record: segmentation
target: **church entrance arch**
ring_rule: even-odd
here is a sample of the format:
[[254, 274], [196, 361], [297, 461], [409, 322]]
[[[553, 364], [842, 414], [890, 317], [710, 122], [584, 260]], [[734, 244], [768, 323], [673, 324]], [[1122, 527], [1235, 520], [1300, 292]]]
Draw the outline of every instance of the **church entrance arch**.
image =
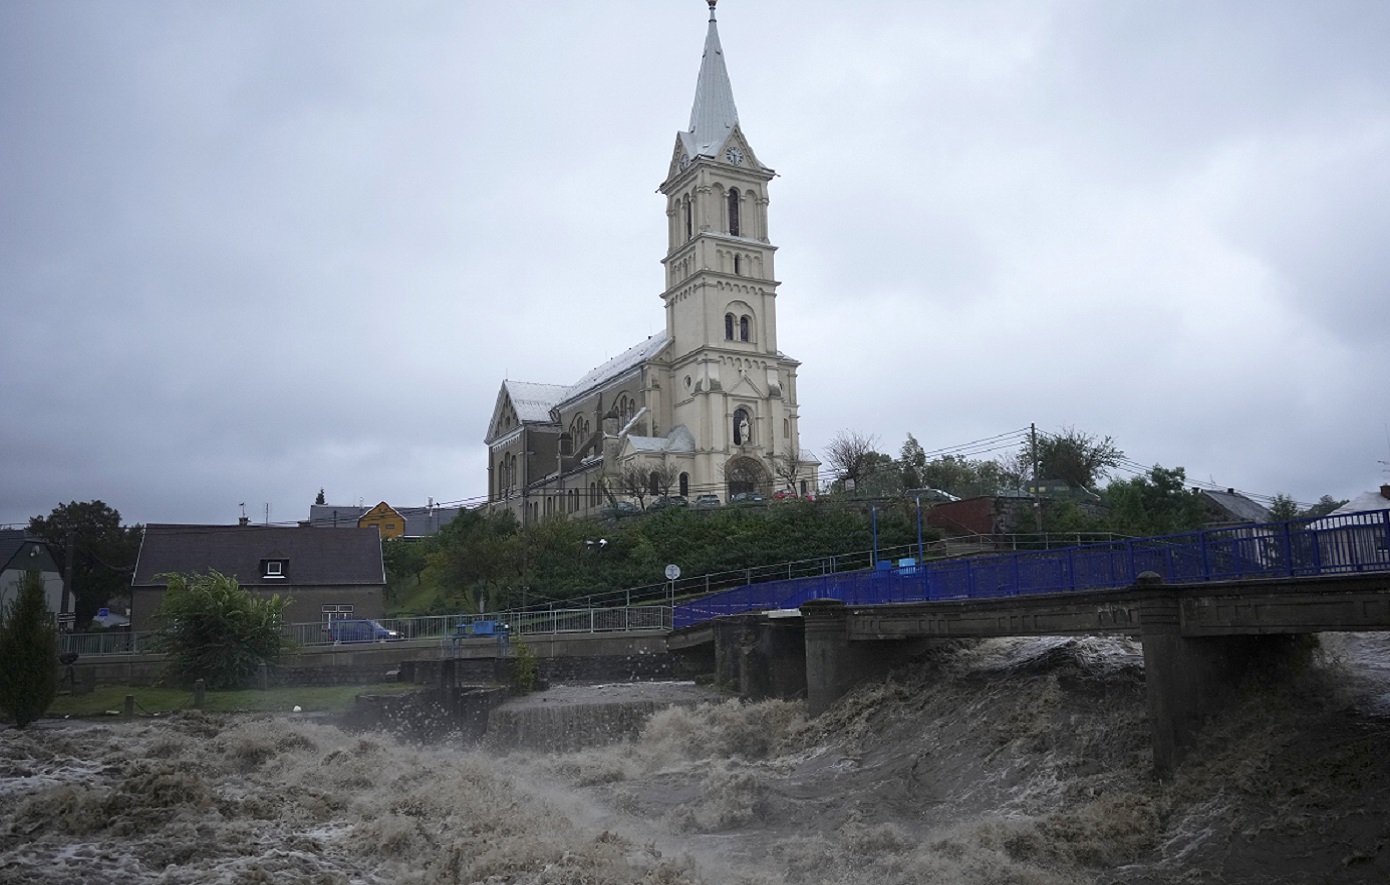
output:
[[768, 471], [760, 461], [749, 457], [738, 456], [729, 458], [725, 466], [725, 475], [728, 499], [732, 500], [736, 495], [759, 494], [767, 495], [771, 485], [771, 477]]

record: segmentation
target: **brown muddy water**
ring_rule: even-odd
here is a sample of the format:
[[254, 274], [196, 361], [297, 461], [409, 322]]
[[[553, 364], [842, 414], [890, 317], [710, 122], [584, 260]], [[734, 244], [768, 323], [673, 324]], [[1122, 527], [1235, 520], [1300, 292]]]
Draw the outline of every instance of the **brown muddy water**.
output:
[[52, 723], [0, 733], [0, 883], [478, 883], [518, 885], [714, 885], [894, 885], [898, 883], [1384, 883], [1390, 880], [1390, 639], [1328, 636], [1313, 665], [1291, 681], [1253, 686], [1203, 733], [1202, 742], [1170, 783], [1152, 780], [1139, 647], [1120, 639], [1001, 640], [945, 649], [886, 683], [863, 688], [811, 723], [799, 703], [727, 701], [674, 707], [654, 714], [636, 740], [566, 753], [413, 745], [304, 718], [191, 715], [129, 723]]

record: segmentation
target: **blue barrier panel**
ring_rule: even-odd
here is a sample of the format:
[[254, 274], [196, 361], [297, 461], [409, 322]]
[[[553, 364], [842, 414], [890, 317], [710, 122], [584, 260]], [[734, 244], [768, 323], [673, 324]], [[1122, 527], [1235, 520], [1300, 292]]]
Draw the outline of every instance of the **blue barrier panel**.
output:
[[852, 605], [978, 598], [1132, 587], [1139, 573], [1154, 572], [1170, 584], [1390, 570], [1390, 510], [1262, 524], [1041, 551], [932, 562], [879, 562], [871, 569], [748, 585], [677, 606], [673, 616], [676, 628], [690, 626], [713, 617], [760, 609], [793, 608], [815, 598], [838, 599]]

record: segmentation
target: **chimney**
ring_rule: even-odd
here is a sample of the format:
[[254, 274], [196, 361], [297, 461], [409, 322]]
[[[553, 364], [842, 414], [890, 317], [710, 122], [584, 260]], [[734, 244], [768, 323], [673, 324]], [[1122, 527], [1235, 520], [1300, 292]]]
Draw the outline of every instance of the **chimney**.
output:
[[1233, 488], [1228, 488], [1227, 490], [1227, 494], [1234, 495], [1235, 493], [1235, 489]]
[[1390, 500], [1390, 485], [1382, 484], [1380, 487], [1380, 493], [1383, 498]]
[[240, 516], [238, 522], [238, 526], [249, 526], [249, 518], [245, 516]]

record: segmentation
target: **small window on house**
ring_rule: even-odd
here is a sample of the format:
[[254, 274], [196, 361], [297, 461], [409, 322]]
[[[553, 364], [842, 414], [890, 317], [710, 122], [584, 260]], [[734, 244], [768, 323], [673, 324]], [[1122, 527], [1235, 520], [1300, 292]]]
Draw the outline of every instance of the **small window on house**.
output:
[[731, 313], [725, 315], [725, 334], [726, 340], [734, 340], [734, 324], [735, 320], [733, 314]]
[[750, 328], [751, 324], [750, 317], [746, 315], [740, 318], [739, 323], [739, 340], [745, 342], [750, 341]]
[[322, 621], [330, 623], [335, 620], [346, 619], [351, 619], [354, 612], [354, 606], [350, 604], [327, 604], [321, 606], [321, 617]]
[[286, 569], [287, 561], [278, 559], [269, 559], [262, 561], [261, 573], [263, 578], [270, 579], [282, 579], [286, 577]]

